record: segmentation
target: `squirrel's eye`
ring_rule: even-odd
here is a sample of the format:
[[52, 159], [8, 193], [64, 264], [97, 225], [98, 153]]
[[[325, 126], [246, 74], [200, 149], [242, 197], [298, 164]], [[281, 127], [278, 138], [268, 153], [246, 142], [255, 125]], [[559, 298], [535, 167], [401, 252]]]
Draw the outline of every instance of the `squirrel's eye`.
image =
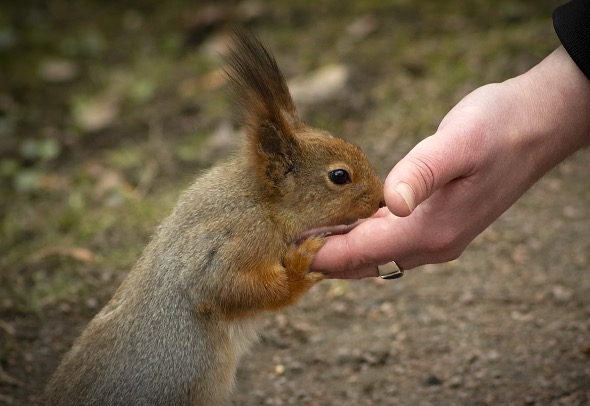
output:
[[339, 185], [343, 185], [351, 182], [350, 176], [348, 172], [346, 170], [342, 169], [335, 169], [337, 170], [330, 171], [329, 174], [329, 179], [335, 184]]

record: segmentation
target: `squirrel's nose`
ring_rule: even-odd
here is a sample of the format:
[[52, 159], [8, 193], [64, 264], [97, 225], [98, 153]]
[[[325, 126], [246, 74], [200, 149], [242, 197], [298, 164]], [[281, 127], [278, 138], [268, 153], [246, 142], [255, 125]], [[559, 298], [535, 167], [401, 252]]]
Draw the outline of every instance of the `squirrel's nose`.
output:
[[386, 204], [384, 199], [382, 199], [379, 203], [379, 208], [382, 208], [386, 206]]

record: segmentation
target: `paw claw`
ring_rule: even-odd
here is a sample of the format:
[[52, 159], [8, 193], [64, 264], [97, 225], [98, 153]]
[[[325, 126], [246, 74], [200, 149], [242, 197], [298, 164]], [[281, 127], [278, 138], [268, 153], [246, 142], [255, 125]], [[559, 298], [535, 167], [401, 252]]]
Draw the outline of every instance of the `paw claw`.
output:
[[315, 256], [324, 243], [324, 239], [317, 237], [310, 237], [305, 240], [299, 245], [292, 245], [288, 250], [282, 262], [283, 265], [289, 275], [294, 278], [305, 278], [309, 281], [318, 281], [323, 279], [323, 274], [309, 273], [309, 267]]
[[325, 237], [313, 236], [315, 237], [310, 237], [303, 241], [299, 247], [300, 250], [304, 251], [304, 255], [313, 257], [321, 248], [325, 242]]
[[308, 272], [307, 278], [311, 280], [311, 281], [315, 283], [325, 279], [325, 275], [319, 272], [310, 272], [309, 274]]

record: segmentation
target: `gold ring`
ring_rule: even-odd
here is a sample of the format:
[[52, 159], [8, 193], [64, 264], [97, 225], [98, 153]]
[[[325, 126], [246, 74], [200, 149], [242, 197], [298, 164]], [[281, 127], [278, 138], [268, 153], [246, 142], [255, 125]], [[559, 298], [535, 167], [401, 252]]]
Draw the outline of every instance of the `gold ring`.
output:
[[400, 266], [394, 261], [390, 262], [395, 265], [395, 269], [389, 273], [389, 269], [385, 270], [382, 270], [381, 267], [378, 267], [379, 276], [383, 279], [388, 280], [401, 278], [404, 274], [404, 269]]

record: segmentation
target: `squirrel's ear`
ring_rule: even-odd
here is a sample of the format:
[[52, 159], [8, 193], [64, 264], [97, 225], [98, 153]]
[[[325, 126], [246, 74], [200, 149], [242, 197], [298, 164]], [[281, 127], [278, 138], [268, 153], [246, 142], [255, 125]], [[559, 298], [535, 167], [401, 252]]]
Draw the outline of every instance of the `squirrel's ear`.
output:
[[293, 171], [296, 165], [299, 146], [294, 133], [288, 128], [286, 128], [279, 123], [271, 121], [261, 122], [257, 130], [248, 135], [248, 142], [251, 153], [254, 154], [256, 165], [260, 170], [260, 175], [275, 186], [279, 186], [281, 182], [289, 172]]
[[232, 35], [233, 45], [227, 57], [230, 71], [226, 71], [239, 108], [240, 120], [246, 131], [250, 148], [263, 175], [277, 187], [284, 175], [294, 169], [295, 156], [298, 148], [296, 130], [304, 126], [299, 118], [285, 80], [273, 56], [255, 36], [243, 31], [234, 31]]

